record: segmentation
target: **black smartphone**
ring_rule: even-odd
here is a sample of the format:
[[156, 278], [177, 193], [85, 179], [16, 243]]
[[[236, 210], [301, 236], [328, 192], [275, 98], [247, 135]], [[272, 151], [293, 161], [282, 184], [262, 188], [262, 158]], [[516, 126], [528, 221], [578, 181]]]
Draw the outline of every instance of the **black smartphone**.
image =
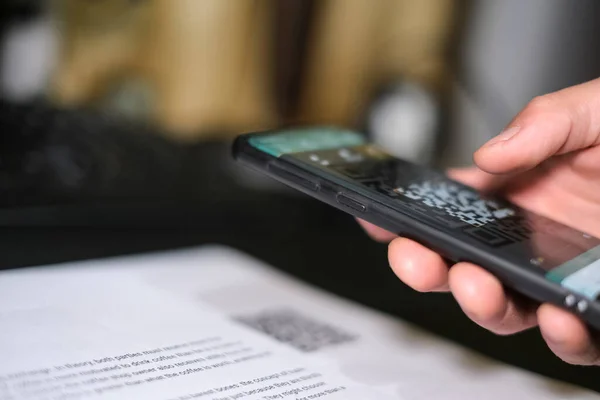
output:
[[237, 137], [233, 149], [234, 157], [240, 162], [296, 189], [357, 217], [390, 231], [424, 244], [452, 262], [467, 261], [480, 265], [495, 275], [508, 287], [538, 302], [548, 302], [570, 310], [596, 329], [600, 329], [600, 239], [523, 209], [501, 198], [490, 197], [447, 177], [444, 173], [395, 158], [375, 145], [368, 143], [361, 133], [324, 126], [248, 134]]

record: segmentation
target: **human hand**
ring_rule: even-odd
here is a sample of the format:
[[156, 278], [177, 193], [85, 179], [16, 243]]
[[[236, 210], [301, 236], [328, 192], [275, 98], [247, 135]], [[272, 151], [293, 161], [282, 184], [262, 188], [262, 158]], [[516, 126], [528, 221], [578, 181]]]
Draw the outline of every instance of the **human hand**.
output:
[[[480, 190], [498, 192], [519, 206], [596, 236], [600, 237], [600, 79], [534, 99], [518, 114], [505, 131], [480, 148], [474, 155], [476, 167], [450, 171], [449, 175], [455, 179]], [[500, 281], [479, 266], [468, 263], [459, 263], [449, 268], [438, 254], [413, 241], [394, 235], [363, 221], [359, 221], [370, 235], [380, 241], [391, 241], [389, 248], [389, 260], [392, 268], [399, 278], [414, 289], [422, 292], [451, 291], [463, 310], [474, 322], [491, 331], [501, 335], [512, 334], [538, 325], [545, 340], [552, 351], [566, 362], [584, 365], [600, 365], [600, 341], [591, 334], [581, 320], [571, 313], [549, 304], [535, 305], [518, 301], [505, 291]]]

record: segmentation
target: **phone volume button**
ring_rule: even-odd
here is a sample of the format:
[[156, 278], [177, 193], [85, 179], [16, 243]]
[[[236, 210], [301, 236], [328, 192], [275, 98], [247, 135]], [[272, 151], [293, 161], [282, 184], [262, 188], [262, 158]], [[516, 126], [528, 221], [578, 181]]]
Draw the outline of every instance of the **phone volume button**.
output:
[[343, 193], [338, 193], [336, 197], [336, 199], [338, 203], [355, 210], [361, 212], [365, 212], [367, 208], [366, 205], [363, 204], [349, 197]]
[[297, 184], [306, 188], [312, 191], [318, 191], [321, 186], [317, 183], [296, 174], [280, 167], [275, 165], [271, 164], [268, 168], [271, 172], [280, 177], [290, 182]]

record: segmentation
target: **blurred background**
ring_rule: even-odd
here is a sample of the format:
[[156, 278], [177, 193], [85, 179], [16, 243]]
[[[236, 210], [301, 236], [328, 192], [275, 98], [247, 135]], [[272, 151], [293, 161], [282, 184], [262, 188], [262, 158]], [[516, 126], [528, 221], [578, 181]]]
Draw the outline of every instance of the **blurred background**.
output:
[[[340, 295], [393, 314], [497, 358], [549, 375], [591, 386], [595, 378], [555, 361], [537, 336], [529, 333], [509, 339], [498, 339], [469, 323], [448, 296], [419, 296], [398, 283], [386, 266], [385, 248], [368, 240], [350, 218], [232, 164], [228, 145], [238, 133], [302, 124], [331, 124], [358, 129], [400, 157], [438, 167], [469, 165], [474, 150], [500, 131], [532, 97], [600, 76], [600, 3], [595, 0], [107, 0], [1, 0], [0, 11], [0, 269], [219, 242], [247, 251], [298, 277]], [[526, 348], [526, 356], [506, 349]]]
[[226, 140], [241, 132], [275, 128], [292, 124], [335, 124], [361, 129], [403, 157], [430, 163], [468, 164], [473, 149], [500, 130], [521, 107], [534, 96], [595, 77], [600, 62], [596, 47], [598, 7], [593, 0], [570, 2], [559, 0], [424, 0], [417, 2], [406, 0], [243, 0], [6, 0], [2, 2], [2, 97], [12, 102], [42, 99], [61, 107], [104, 110], [117, 117], [148, 122], [170, 140], [189, 143], [218, 138]]

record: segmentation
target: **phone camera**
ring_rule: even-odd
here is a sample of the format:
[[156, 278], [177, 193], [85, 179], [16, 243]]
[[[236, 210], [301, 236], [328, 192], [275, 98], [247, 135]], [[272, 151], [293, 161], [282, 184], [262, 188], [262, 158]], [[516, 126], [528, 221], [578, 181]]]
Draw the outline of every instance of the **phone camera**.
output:
[[586, 300], [582, 300], [577, 303], [577, 309], [579, 312], [580, 313], [584, 313], [588, 308], [588, 303]]
[[570, 308], [575, 306], [575, 305], [577, 302], [577, 300], [575, 296], [571, 294], [570, 294], [566, 296], [565, 301], [564, 301], [566, 306]]

